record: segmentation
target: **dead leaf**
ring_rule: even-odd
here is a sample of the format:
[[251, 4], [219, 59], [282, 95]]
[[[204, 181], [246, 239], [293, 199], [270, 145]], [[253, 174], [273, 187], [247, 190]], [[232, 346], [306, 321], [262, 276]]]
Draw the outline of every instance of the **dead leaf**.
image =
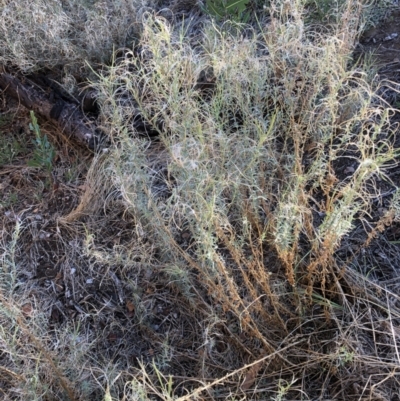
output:
[[132, 301], [127, 301], [126, 304], [126, 309], [128, 309], [129, 314], [133, 314], [133, 313], [135, 310], [135, 306]]
[[252, 365], [254, 366], [250, 367], [241, 385], [241, 390], [244, 391], [248, 390], [254, 383], [258, 374], [259, 371], [262, 367], [264, 361], [262, 360]]
[[33, 314], [33, 308], [31, 304], [30, 303], [26, 303], [22, 306], [21, 310], [25, 317], [31, 317]]

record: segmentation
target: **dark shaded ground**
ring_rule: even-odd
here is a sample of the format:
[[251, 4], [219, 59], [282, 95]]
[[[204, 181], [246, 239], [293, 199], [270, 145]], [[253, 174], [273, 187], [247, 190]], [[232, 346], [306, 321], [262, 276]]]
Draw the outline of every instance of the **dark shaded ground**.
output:
[[396, 77], [400, 77], [400, 10], [394, 10], [383, 23], [374, 28], [370, 29], [364, 33], [360, 41], [359, 52], [366, 54], [371, 53], [375, 56], [374, 61], [379, 68], [381, 74], [388, 74], [388, 78], [389, 78], [396, 82]]

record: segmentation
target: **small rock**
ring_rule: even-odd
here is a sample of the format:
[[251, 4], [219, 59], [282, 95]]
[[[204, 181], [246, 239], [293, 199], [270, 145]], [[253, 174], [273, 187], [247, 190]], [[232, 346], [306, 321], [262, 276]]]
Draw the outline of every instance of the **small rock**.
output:
[[389, 41], [394, 39], [397, 38], [398, 34], [399, 33], [393, 33], [389, 35], [384, 38], [383, 41]]
[[344, 170], [344, 174], [353, 174], [355, 172], [355, 168], [353, 166], [349, 166]]

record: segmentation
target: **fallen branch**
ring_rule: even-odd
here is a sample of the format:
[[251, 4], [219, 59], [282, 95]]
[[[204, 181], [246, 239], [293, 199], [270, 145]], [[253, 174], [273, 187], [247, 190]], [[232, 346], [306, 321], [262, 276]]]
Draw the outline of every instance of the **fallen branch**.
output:
[[39, 90], [34, 86], [28, 83], [23, 83], [15, 77], [6, 73], [0, 74], [0, 88], [6, 93], [16, 99], [25, 107], [57, 125], [61, 132], [67, 136], [76, 140], [93, 150], [99, 142], [99, 138], [95, 134], [95, 129], [82, 111], [79, 104], [66, 101], [59, 96], [54, 90], [50, 90], [49, 95]]

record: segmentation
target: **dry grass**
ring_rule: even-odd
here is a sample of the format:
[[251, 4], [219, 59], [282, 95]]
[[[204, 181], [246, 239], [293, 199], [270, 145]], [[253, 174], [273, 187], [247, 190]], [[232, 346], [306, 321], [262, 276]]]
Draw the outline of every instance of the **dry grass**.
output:
[[[201, 27], [194, 25], [191, 32], [202, 32], [198, 38], [175, 27], [162, 17], [145, 12], [140, 20], [140, 38], [134, 50], [126, 50], [91, 84], [97, 89], [101, 106], [100, 122], [113, 144], [108, 153], [94, 158], [80, 204], [70, 213], [53, 219], [60, 256], [57, 277], [38, 285], [25, 271], [27, 265], [40, 264], [39, 253], [26, 255], [21, 247], [35, 235], [36, 226], [22, 215], [4, 220], [1, 247], [1, 294], [0, 379], [6, 399], [196, 400], [268, 400], [373, 400], [390, 399], [398, 389], [400, 312], [396, 285], [362, 273], [366, 254], [372, 257], [385, 229], [400, 223], [399, 190], [388, 174], [398, 161], [396, 125], [391, 122], [396, 112], [379, 96], [380, 82], [350, 59], [360, 32], [363, 10], [359, 2], [348, 0], [340, 10], [341, 17], [328, 33], [306, 24], [302, 2], [271, 2], [270, 16], [250, 29], [201, 21]], [[12, 52], [12, 62], [25, 69], [58, 64], [67, 53], [75, 67], [88, 58], [93, 62], [104, 62], [95, 51], [97, 43], [119, 43], [110, 33], [85, 44], [74, 38], [64, 54], [61, 49], [70, 23], [67, 12], [59, 10], [50, 46], [31, 35], [36, 45]], [[379, 216], [376, 206], [387, 186], [392, 193]], [[131, 22], [123, 19], [115, 34], [120, 38]], [[55, 299], [63, 319], [53, 319]], [[98, 12], [103, 1], [87, 8]], [[198, 82], [206, 75], [207, 91]], [[81, 8], [71, 1], [69, 13]], [[395, 255], [399, 244], [387, 245]], [[15, 21], [15, 34], [24, 34]], [[158, 137], [145, 135], [143, 126]]]
[[61, 83], [66, 89], [72, 92], [76, 85], [76, 81], [89, 74], [92, 68], [98, 68], [104, 64], [110, 63], [114, 51], [125, 46], [132, 46], [138, 31], [137, 17], [144, 12], [142, 2], [122, 0], [118, 1], [110, 1], [106, 0], [96, 1], [91, 0], [83, 1], [70, 0], [66, 1], [53, 0], [15, 1], [1, 0], [0, 5], [0, 60], [1, 64], [13, 69], [17, 68], [25, 73], [45, 69], [58, 71], [62, 78]]

